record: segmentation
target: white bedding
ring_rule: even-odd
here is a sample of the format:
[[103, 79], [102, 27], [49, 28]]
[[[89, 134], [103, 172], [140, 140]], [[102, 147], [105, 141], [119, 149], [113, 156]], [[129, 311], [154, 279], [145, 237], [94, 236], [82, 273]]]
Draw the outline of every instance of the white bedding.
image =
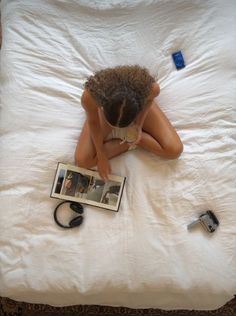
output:
[[[235, 171], [236, 31], [236, 2], [232, 0], [169, 1], [95, 0], [51, 0], [3, 0], [1, 4], [3, 40], [1, 55], [1, 142], [0, 167], [1, 171], [0, 222], [0, 295], [23, 301], [55, 305], [98, 304], [139, 308], [149, 307], [167, 309], [216, 309], [232, 299], [236, 291], [236, 254]], [[59, 201], [49, 197], [57, 162], [73, 163], [74, 151], [85, 117], [80, 101], [84, 80], [96, 70], [120, 64], [139, 64], [147, 67], [153, 75], [157, 76], [162, 91], [157, 101], [178, 132], [184, 144], [184, 152], [178, 161], [164, 160], [140, 149], [123, 154], [111, 161], [113, 173], [128, 177], [120, 209], [117, 213], [86, 206], [84, 224], [80, 228], [67, 231], [58, 228], [53, 221], [53, 210]], [[220, 220], [220, 228], [211, 236], [200, 227], [190, 232], [185, 228], [199, 213], [212, 209]], [[187, 67], [177, 72], [170, 55], [179, 49], [183, 52]], [[69, 216], [65, 209], [64, 220]]]

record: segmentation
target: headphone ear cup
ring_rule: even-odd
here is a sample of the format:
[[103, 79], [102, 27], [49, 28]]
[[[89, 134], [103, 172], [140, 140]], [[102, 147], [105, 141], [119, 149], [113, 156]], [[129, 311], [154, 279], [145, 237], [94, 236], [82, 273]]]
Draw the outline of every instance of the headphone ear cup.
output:
[[83, 217], [81, 216], [77, 216], [79, 217], [76, 217], [69, 222], [69, 225], [71, 228], [81, 225], [83, 221]]
[[75, 212], [81, 214], [83, 214], [83, 207], [80, 203], [72, 202], [74, 203], [70, 203], [70, 208]]

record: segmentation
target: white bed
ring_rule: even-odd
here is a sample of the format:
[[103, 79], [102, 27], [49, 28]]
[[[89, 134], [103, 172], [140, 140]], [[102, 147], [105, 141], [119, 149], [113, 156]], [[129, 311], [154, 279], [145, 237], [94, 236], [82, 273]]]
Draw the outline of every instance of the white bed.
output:
[[[0, 220], [0, 295], [23, 301], [61, 306], [77, 304], [95, 304], [141, 308], [149, 307], [167, 309], [216, 309], [232, 299], [236, 291], [236, 254], [235, 171], [236, 35], [236, 2], [232, 0], [163, 1], [119, 0], [71, 0], [40, 0], [2, 0], [1, 5], [3, 40], [1, 52], [1, 138], [0, 169], [1, 173]], [[153, 75], [157, 76], [162, 91], [157, 101], [178, 132], [184, 144], [184, 152], [178, 161], [163, 160], [140, 149], [126, 153], [110, 161], [113, 173], [128, 177], [119, 213], [86, 206], [84, 223], [80, 228], [68, 231], [58, 228], [53, 220], [53, 210], [59, 201], [49, 197], [57, 162], [73, 163], [74, 150], [86, 115], [80, 104], [84, 80], [96, 70], [123, 64], [137, 64], [147, 67]], [[214, 210], [221, 224], [215, 234], [209, 234], [200, 227], [190, 232], [186, 228], [190, 221], [206, 210]], [[176, 71], [170, 55], [179, 49], [183, 52], [186, 63], [185, 69]]]

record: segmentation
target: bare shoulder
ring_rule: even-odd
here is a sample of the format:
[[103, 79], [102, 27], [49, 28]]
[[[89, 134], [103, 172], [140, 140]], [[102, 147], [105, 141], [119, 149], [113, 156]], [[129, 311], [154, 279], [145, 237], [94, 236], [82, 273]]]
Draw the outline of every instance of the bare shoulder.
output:
[[160, 88], [159, 84], [155, 82], [155, 83], [152, 84], [151, 91], [148, 99], [152, 100], [160, 94]]
[[93, 112], [98, 109], [99, 106], [97, 102], [92, 96], [88, 89], [84, 89], [84, 90], [81, 97], [81, 103], [86, 112]]

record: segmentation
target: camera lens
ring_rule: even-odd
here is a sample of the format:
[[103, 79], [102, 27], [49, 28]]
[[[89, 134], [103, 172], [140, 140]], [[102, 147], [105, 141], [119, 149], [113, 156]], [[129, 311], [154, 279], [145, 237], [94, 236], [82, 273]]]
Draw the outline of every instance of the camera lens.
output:
[[210, 232], [214, 232], [215, 230], [211, 225], [207, 226], [209, 227]]

